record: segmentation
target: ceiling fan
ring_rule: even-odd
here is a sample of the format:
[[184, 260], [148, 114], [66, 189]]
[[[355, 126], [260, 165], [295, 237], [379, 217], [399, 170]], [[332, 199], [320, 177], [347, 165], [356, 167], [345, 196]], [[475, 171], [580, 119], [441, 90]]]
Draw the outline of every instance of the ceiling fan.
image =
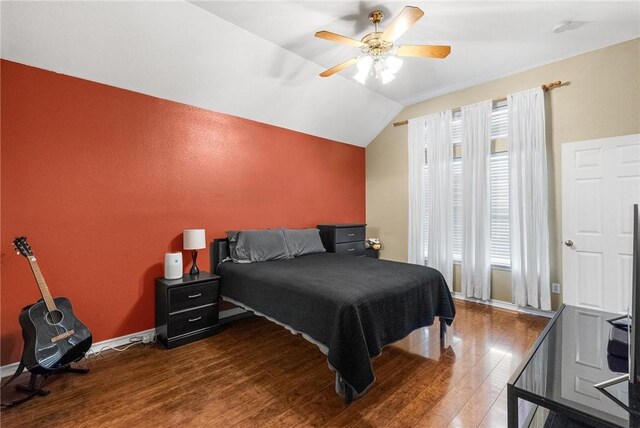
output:
[[403, 62], [400, 57], [419, 57], [444, 58], [449, 55], [451, 50], [450, 46], [427, 45], [410, 45], [394, 46], [394, 42], [401, 36], [425, 14], [419, 7], [406, 6], [400, 13], [387, 27], [384, 31], [378, 31], [378, 25], [384, 18], [383, 11], [375, 10], [369, 14], [369, 19], [375, 26], [375, 31], [366, 35], [360, 41], [328, 31], [320, 31], [315, 33], [315, 37], [348, 45], [359, 48], [362, 54], [354, 58], [350, 59], [320, 73], [320, 77], [328, 77], [356, 63], [358, 71], [354, 77], [356, 81], [364, 84], [369, 75], [373, 74], [385, 84], [394, 79]]

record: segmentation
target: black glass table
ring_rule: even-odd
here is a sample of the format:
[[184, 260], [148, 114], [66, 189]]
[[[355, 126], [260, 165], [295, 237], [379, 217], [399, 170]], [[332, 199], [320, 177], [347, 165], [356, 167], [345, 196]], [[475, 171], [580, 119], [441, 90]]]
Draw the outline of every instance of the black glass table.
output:
[[595, 388], [595, 384], [620, 376], [627, 368], [619, 368], [608, 359], [607, 350], [610, 325], [605, 321], [618, 315], [584, 308], [562, 305], [544, 330], [511, 378], [507, 386], [508, 410], [508, 427], [513, 428], [524, 426], [559, 426], [640, 427], [640, 416], [627, 408], [640, 408], [640, 387], [624, 382], [608, 387], [605, 393]]

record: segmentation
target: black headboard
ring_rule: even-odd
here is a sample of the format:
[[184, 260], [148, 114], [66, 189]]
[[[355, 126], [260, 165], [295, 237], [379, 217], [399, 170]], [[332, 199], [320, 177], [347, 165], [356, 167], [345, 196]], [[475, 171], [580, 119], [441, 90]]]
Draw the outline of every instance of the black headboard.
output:
[[228, 239], [224, 238], [214, 239], [214, 241], [210, 243], [210, 268], [212, 273], [216, 273], [218, 265], [225, 259], [229, 256], [228, 243]]

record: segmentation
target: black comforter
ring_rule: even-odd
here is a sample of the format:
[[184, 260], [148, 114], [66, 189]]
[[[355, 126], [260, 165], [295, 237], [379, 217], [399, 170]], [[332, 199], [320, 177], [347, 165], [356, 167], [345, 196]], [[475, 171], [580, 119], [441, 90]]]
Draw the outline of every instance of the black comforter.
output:
[[320, 253], [283, 260], [247, 264], [223, 263], [217, 268], [221, 278], [221, 294], [294, 328], [328, 347], [328, 362], [357, 394], [363, 394], [375, 380], [370, 358], [379, 355], [383, 347], [404, 337], [416, 329], [433, 324], [436, 316], [445, 318], [450, 325], [455, 315], [453, 300], [443, 276], [436, 270], [418, 265], [326, 253]]

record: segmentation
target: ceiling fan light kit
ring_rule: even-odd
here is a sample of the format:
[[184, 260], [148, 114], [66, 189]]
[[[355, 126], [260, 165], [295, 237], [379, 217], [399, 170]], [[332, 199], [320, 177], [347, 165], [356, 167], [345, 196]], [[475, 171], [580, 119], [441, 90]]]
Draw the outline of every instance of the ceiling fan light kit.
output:
[[378, 80], [385, 84], [393, 80], [404, 63], [400, 56], [411, 57], [445, 58], [450, 52], [450, 46], [420, 45], [407, 45], [395, 47], [393, 43], [424, 15], [423, 11], [416, 7], [406, 6], [383, 32], [378, 31], [378, 25], [384, 18], [383, 12], [377, 9], [369, 14], [369, 20], [374, 24], [375, 30], [363, 37], [361, 41], [327, 31], [320, 31], [315, 34], [316, 37], [360, 48], [361, 55], [346, 61], [320, 73], [320, 77], [328, 77], [352, 65], [357, 63], [357, 71], [353, 78], [360, 83], [365, 84], [368, 77], [372, 75]]
[[387, 55], [376, 58], [368, 55], [362, 55], [357, 62], [357, 72], [354, 76], [354, 79], [361, 84], [365, 84], [367, 78], [371, 75], [385, 84], [391, 81], [395, 78], [395, 74], [399, 71], [403, 63], [402, 59], [394, 55]]

